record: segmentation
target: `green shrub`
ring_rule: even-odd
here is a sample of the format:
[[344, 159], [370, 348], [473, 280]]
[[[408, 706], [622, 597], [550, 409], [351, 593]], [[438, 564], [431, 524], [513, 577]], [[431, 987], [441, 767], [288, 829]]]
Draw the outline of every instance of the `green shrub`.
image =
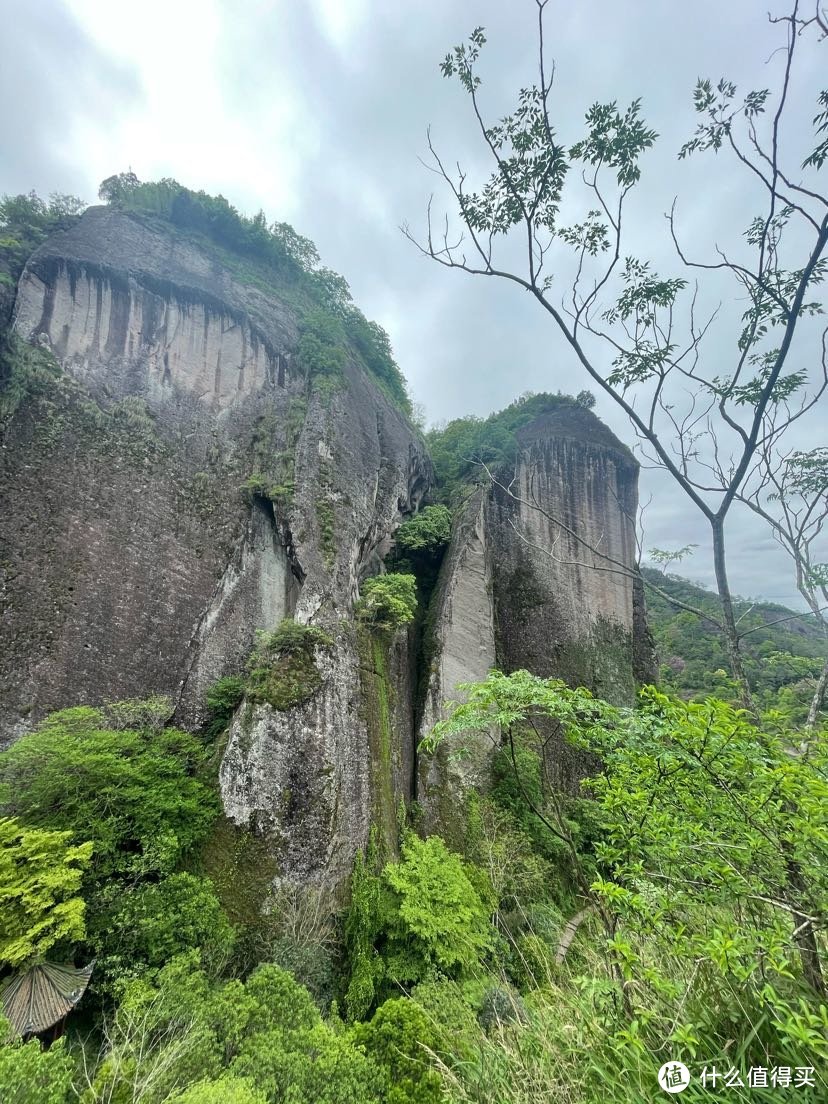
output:
[[169, 1098], [167, 1104], [269, 1104], [262, 1091], [255, 1088], [249, 1080], [235, 1077], [225, 1077], [218, 1081], [202, 1081], [187, 1088], [181, 1093]]
[[428, 1051], [439, 1053], [443, 1045], [439, 1031], [431, 1018], [413, 1001], [407, 998], [394, 998], [382, 1004], [368, 1023], [355, 1025], [350, 1038], [387, 1071], [389, 1086], [386, 1104], [438, 1104], [443, 1100], [442, 1079], [431, 1066]]
[[360, 620], [380, 628], [395, 629], [408, 623], [414, 619], [417, 606], [416, 579], [414, 575], [391, 573], [366, 579], [361, 588], [362, 594], [355, 610]]
[[25, 1043], [11, 1036], [7, 1022], [0, 1015], [0, 1099], [6, 1104], [67, 1104], [78, 1099], [72, 1088], [75, 1065], [67, 1051], [64, 1039], [60, 1039], [47, 1050], [43, 1049], [39, 1040], [35, 1039]]
[[298, 361], [301, 369], [309, 379], [320, 377], [339, 378], [342, 374], [346, 358], [345, 345], [345, 337], [341, 322], [326, 311], [318, 309], [307, 313], [300, 326], [300, 338], [298, 346]]
[[333, 647], [333, 639], [318, 627], [301, 624], [291, 619], [284, 619], [272, 633], [259, 633], [256, 647], [248, 662], [247, 693], [250, 701], [267, 703], [276, 710], [287, 710], [306, 701], [321, 687], [322, 681], [315, 659], [315, 649]]
[[409, 833], [403, 845], [400, 862], [390, 864], [385, 868], [384, 877], [395, 898], [395, 907], [389, 918], [386, 955], [388, 975], [397, 980], [414, 982], [422, 980], [433, 967], [448, 975], [460, 976], [473, 970], [492, 948], [493, 934], [490, 924], [490, 905], [482, 900], [469, 869], [459, 856], [448, 849], [440, 837], [432, 836], [424, 840]]
[[426, 433], [426, 439], [435, 468], [440, 498], [451, 505], [460, 496], [464, 485], [485, 478], [482, 462], [496, 473], [505, 465], [513, 464], [517, 450], [517, 433], [520, 428], [542, 414], [559, 409], [563, 406], [573, 407], [587, 405], [568, 395], [529, 392], [517, 399], [504, 410], [494, 413], [485, 419], [473, 416], [457, 419]]
[[222, 969], [233, 950], [234, 933], [209, 880], [186, 873], [175, 873], [159, 881], [124, 890], [119, 886], [107, 895], [111, 902], [110, 907], [100, 911], [96, 930], [89, 934], [98, 954], [100, 967], [110, 977], [119, 979], [157, 969], [176, 956], [191, 950], [197, 950], [204, 966], [210, 970]]
[[345, 997], [350, 1018], [362, 1018], [377, 1002], [385, 984], [404, 985], [421, 981], [435, 971], [460, 978], [475, 970], [494, 945], [494, 932], [490, 924], [491, 901], [484, 901], [476, 883], [485, 881], [436, 835], [423, 840], [409, 833], [403, 843], [400, 862], [388, 863], [379, 875], [358, 856], [351, 885], [351, 906], [346, 922], [346, 937], [351, 978]]
[[[287, 973], [271, 963], [258, 968], [244, 984], [236, 980], [214, 983], [198, 967], [193, 956], [181, 956], [160, 971], [154, 984], [139, 980], [127, 988], [108, 1037], [107, 1051], [95, 1077], [95, 1100], [180, 1100], [202, 1102], [233, 1100], [232, 1091], [240, 1093], [240, 1103], [249, 1104], [252, 1092], [262, 1094], [266, 1100], [302, 1104], [378, 1104], [386, 1100], [387, 1076], [384, 1070], [346, 1036], [323, 1022], [309, 994]], [[225, 1096], [213, 1086], [229, 1087]], [[239, 1080], [247, 1083], [247, 1093], [238, 1086]]]
[[80, 707], [51, 715], [35, 733], [24, 737], [0, 755], [0, 814], [16, 816], [26, 825], [73, 832], [77, 839], [91, 840], [94, 849], [88, 875], [94, 881], [116, 875], [145, 875], [153, 871], [170, 872], [186, 852], [205, 837], [220, 808], [218, 794], [195, 774], [205, 761], [205, 751], [195, 736], [178, 729], [113, 730], [97, 727], [102, 712]]
[[433, 554], [442, 550], [451, 538], [451, 513], [445, 505], [426, 506], [420, 513], [402, 523], [395, 533], [395, 540], [398, 550], [403, 553], [424, 553]]
[[213, 739], [226, 729], [236, 709], [242, 701], [245, 691], [245, 680], [239, 676], [225, 676], [214, 683], [208, 688], [205, 698], [206, 705], [209, 712], [206, 734], [209, 739]]
[[92, 843], [71, 846], [72, 833], [27, 828], [14, 819], [0, 817], [0, 964], [16, 967], [43, 956], [57, 943], [78, 941], [84, 937], [84, 902], [78, 895], [85, 867], [90, 863]]

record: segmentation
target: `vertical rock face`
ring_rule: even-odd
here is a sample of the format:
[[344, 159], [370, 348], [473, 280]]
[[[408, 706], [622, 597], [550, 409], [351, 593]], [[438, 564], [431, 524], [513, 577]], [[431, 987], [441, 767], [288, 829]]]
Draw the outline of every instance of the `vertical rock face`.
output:
[[[519, 669], [585, 686], [614, 702], [630, 702], [634, 692], [634, 676], [647, 677], [647, 671], [635, 672], [636, 639], [645, 627], [635, 611], [633, 579], [638, 466], [632, 455], [588, 409], [564, 404], [559, 409], [539, 417], [519, 431], [514, 477], [474, 492], [455, 521], [451, 547], [443, 566], [434, 605], [434, 646], [427, 701], [419, 730], [422, 739], [444, 712], [443, 701], [460, 698], [456, 684], [482, 679], [493, 665], [507, 671]], [[458, 793], [486, 775], [494, 743], [482, 734], [471, 743], [464, 739], [464, 757], [458, 758], [458, 747], [442, 744], [436, 756], [421, 763], [419, 796], [428, 825], [450, 836], [463, 829], [457, 822]], [[553, 769], [563, 787], [571, 786], [586, 768], [569, 747], [559, 742], [552, 748]]]
[[[433, 599], [433, 638], [429, 646], [430, 658], [425, 699], [420, 725], [420, 738], [427, 736], [433, 726], [444, 714], [444, 700], [458, 698], [456, 688], [459, 683], [483, 680], [497, 663], [494, 594], [492, 583], [491, 535], [488, 530], [488, 492], [478, 489], [468, 500], [453, 525], [452, 540], [442, 565], [437, 589]], [[485, 734], [468, 736], [463, 742], [472, 754], [456, 757], [457, 749], [444, 742], [433, 757], [424, 757], [420, 766], [418, 798], [426, 814], [426, 828], [441, 831], [450, 838], [454, 833], [457, 796], [475, 785], [485, 786], [492, 742]]]
[[[361, 658], [351, 615], [361, 578], [375, 571], [401, 518], [414, 513], [431, 480], [431, 465], [417, 435], [356, 359], [348, 355], [341, 387], [316, 392], [294, 368], [299, 329], [289, 290], [262, 291], [268, 271], [245, 283], [223, 259], [165, 226], [100, 208], [89, 210], [72, 230], [56, 235], [34, 254], [20, 282], [13, 318], [18, 336], [51, 349], [64, 371], [26, 397], [4, 427], [0, 503], [4, 523], [0, 739], [14, 739], [54, 708], [161, 693], [172, 697], [178, 722], [194, 726], [205, 719], [204, 692], [220, 676], [243, 673], [257, 629], [273, 629], [285, 615], [326, 628], [337, 645], [317, 658], [322, 684], [307, 702], [288, 710], [243, 705], [231, 729], [221, 773], [222, 797], [231, 820], [269, 835], [284, 877], [341, 879], [367, 836], [378, 786], [410, 793], [412, 745], [388, 749], [386, 779], [372, 774], [372, 735], [361, 697]], [[409, 695], [406, 643], [399, 641], [386, 680], [395, 703]]]
[[[456, 842], [463, 790], [486, 782], [493, 742], [484, 733], [461, 760], [447, 747], [417, 764], [415, 743], [432, 729], [459, 682], [481, 680], [494, 665], [561, 677], [619, 701], [631, 699], [635, 662], [646, 664], [648, 649], [641, 596], [632, 585], [637, 466], [631, 455], [590, 412], [565, 404], [522, 429], [514, 478], [508, 485], [475, 489], [457, 515], [431, 610], [424, 672], [416, 667], [416, 632], [372, 633], [353, 618], [361, 580], [381, 570], [399, 521], [416, 513], [432, 482], [431, 463], [416, 433], [350, 349], [336, 385], [317, 387], [297, 369], [301, 289], [278, 283], [285, 278], [184, 236], [167, 224], [94, 207], [70, 230], [55, 235], [32, 256], [20, 281], [12, 319], [17, 336], [54, 354], [18, 381], [19, 392], [0, 430], [0, 602], [0, 744], [23, 734], [54, 708], [157, 694], [170, 696], [177, 723], [196, 728], [206, 722], [206, 690], [223, 676], [245, 674], [257, 630], [273, 630], [284, 617], [322, 629], [331, 642], [314, 646], [308, 692], [288, 700], [243, 700], [230, 726], [220, 770], [221, 794], [229, 820], [265, 838], [282, 879], [341, 882], [374, 823], [393, 849], [399, 800], [419, 796], [426, 826]], [[584, 768], [558, 746], [558, 778], [567, 786]]]

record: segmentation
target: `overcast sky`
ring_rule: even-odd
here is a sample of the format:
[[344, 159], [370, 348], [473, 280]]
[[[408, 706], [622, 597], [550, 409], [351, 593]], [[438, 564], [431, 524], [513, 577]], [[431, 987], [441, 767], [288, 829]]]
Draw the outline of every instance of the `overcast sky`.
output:
[[[468, 102], [456, 84], [442, 79], [437, 65], [448, 49], [481, 23], [489, 36], [482, 70], [493, 115], [510, 108], [510, 94], [533, 79], [534, 5], [530, 0], [142, 0], [141, 5], [98, 0], [0, 0], [0, 192], [69, 192], [95, 202], [99, 180], [130, 167], [142, 180], [170, 176], [191, 187], [223, 194], [243, 212], [288, 222], [316, 242], [325, 263], [345, 275], [364, 313], [386, 326], [415, 401], [423, 404], [429, 422], [500, 409], [525, 390], [578, 391], [589, 384], [539, 308], [509, 285], [444, 270], [418, 255], [398, 229], [407, 220], [417, 231], [436, 180], [421, 166], [429, 123], [438, 148], [473, 172], [485, 164], [472, 130]], [[629, 216], [637, 253], [674, 268], [662, 215], [676, 194], [686, 239], [701, 250], [735, 239], [754, 212], [750, 187], [731, 167], [710, 158], [679, 163], [674, 155], [695, 126], [690, 96], [697, 76], [729, 76], [744, 88], [768, 84], [779, 39], [758, 0], [618, 0], [561, 1], [550, 6], [549, 39], [557, 75], [553, 109], [563, 139], [575, 140], [584, 110], [595, 100], [642, 98], [645, 116], [661, 136], [645, 167], [645, 183]], [[646, 470], [642, 475], [643, 497], [654, 496], [646, 517], [646, 546], [677, 547], [694, 541], [703, 546], [682, 570], [701, 581], [712, 579], [703, 523], [677, 491]], [[739, 592], [792, 602], [795, 594], [787, 562], [761, 528], [737, 517], [731, 538], [733, 584]], [[819, 51], [816, 45], [803, 50], [803, 87], [813, 99]], [[630, 444], [632, 431], [607, 399], [595, 409]], [[801, 430], [800, 447], [823, 442], [814, 422]], [[729, 351], [726, 316], [711, 348]]]

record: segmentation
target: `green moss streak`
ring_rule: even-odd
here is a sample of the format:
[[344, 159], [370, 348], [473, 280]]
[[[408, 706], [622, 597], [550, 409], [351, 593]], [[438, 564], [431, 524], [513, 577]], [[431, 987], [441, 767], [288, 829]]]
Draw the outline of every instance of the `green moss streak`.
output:
[[360, 661], [362, 715], [368, 730], [370, 754], [373, 820], [379, 832], [386, 854], [393, 855], [397, 853], [397, 814], [395, 802], [392, 759], [392, 738], [391, 717], [392, 691], [389, 678], [387, 653], [388, 645], [387, 634], [358, 627], [358, 649]]

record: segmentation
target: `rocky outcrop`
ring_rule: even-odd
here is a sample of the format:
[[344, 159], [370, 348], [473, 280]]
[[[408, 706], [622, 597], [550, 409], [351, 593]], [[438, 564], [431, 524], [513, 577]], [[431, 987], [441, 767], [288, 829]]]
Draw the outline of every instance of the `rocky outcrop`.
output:
[[[537, 418], [518, 432], [518, 454], [513, 472], [493, 484], [477, 488], [456, 517], [451, 547], [443, 565], [433, 607], [433, 639], [427, 698], [418, 734], [422, 740], [445, 711], [444, 701], [461, 699], [457, 684], [482, 679], [492, 666], [507, 671], [522, 669], [587, 687], [613, 702], [631, 702], [635, 687], [634, 656], [641, 656], [640, 677], [646, 677], [646, 622], [641, 619], [634, 584], [638, 465], [633, 456], [594, 415], [582, 407], [565, 404]], [[484, 733], [458, 746], [444, 741], [434, 757], [424, 757], [420, 767], [418, 797], [428, 825], [450, 837], [463, 829], [458, 820], [458, 795], [485, 778], [495, 743]], [[564, 788], [571, 788], [588, 767], [567, 744], [551, 739], [552, 772]]]
[[[16, 334], [53, 352], [62, 370], [49, 384], [37, 383], [6, 425], [0, 482], [0, 514], [14, 523], [4, 527], [0, 724], [5, 740], [16, 737], [53, 708], [160, 693], [172, 697], [178, 722], [195, 726], [204, 720], [204, 692], [217, 677], [242, 672], [257, 629], [272, 629], [283, 615], [322, 626], [337, 639], [337, 649], [321, 658], [322, 687], [306, 704], [287, 711], [243, 706], [231, 729], [220, 780], [226, 811], [234, 822], [271, 835], [284, 877], [341, 877], [366, 839], [375, 804], [370, 729], [360, 697], [361, 656], [350, 618], [361, 578], [376, 570], [400, 520], [415, 511], [433, 476], [419, 436], [351, 353], [340, 386], [318, 390], [294, 368], [299, 321], [295, 300], [271, 271], [250, 271], [165, 225], [94, 207], [71, 230], [56, 235], [32, 256], [20, 281], [14, 315]], [[405, 653], [390, 673], [394, 696], [409, 697]], [[410, 746], [391, 749], [388, 767], [413, 755]]]
[[[636, 663], [641, 676], [651, 655], [641, 596], [632, 583], [637, 466], [632, 456], [590, 412], [566, 402], [520, 430], [516, 465], [507, 484], [472, 488], [456, 519], [424, 630], [371, 630], [353, 617], [362, 579], [381, 570], [398, 524], [417, 511], [432, 482], [432, 468], [420, 438], [350, 347], [339, 379], [318, 385], [298, 370], [297, 346], [308, 293], [280, 273], [178, 231], [162, 221], [93, 207], [69, 230], [56, 234], [32, 256], [19, 282], [12, 324], [29, 351], [4, 397], [0, 460], [1, 572], [0, 741], [14, 739], [54, 708], [157, 694], [171, 698], [176, 722], [195, 729], [207, 721], [206, 692], [220, 677], [244, 674], [258, 630], [273, 630], [285, 616], [318, 629], [307, 692], [287, 701], [250, 692], [229, 727], [219, 772], [227, 820], [265, 842], [273, 876], [305, 882], [342, 882], [374, 823], [391, 853], [396, 845], [399, 804], [418, 797], [425, 826], [460, 844], [462, 795], [471, 786], [485, 786], [496, 733], [480, 734], [462, 758], [448, 745], [417, 763], [416, 742], [429, 732], [461, 682], [483, 679], [491, 667], [522, 668], [586, 685], [614, 701], [630, 700]], [[586, 767], [551, 740], [560, 784], [570, 786]]]

